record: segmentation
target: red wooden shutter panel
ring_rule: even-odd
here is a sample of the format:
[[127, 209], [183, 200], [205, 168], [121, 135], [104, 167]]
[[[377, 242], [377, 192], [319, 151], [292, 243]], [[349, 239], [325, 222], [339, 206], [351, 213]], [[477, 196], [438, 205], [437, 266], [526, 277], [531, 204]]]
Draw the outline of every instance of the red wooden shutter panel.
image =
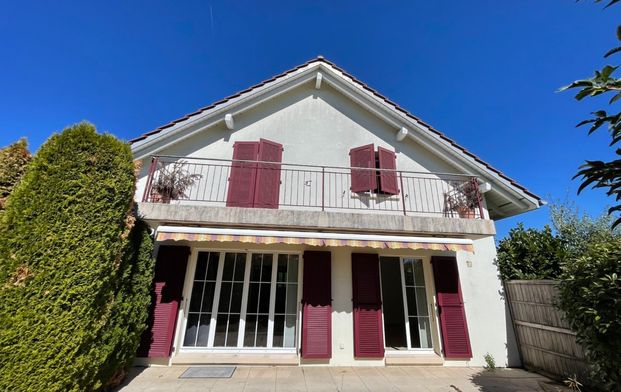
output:
[[[351, 178], [351, 186], [350, 188], [352, 192], [364, 192], [376, 189], [377, 188], [374, 144], [367, 145], [351, 149], [349, 154], [350, 156]], [[356, 168], [369, 168], [368, 170], [364, 169], [353, 169]]]
[[[253, 207], [254, 201], [254, 195], [257, 171], [257, 164], [250, 162], [232, 162], [227, 197], [227, 207]], [[233, 160], [247, 160], [256, 161], [258, 157], [259, 142], [235, 142], [233, 156]]]
[[150, 309], [147, 323], [148, 327], [141, 337], [141, 342], [138, 351], [138, 357], [169, 357], [171, 353], [179, 305], [181, 300], [188, 256], [190, 252], [189, 247], [177, 246], [160, 246], [155, 268], [155, 273], [152, 290], [154, 299]]
[[303, 306], [302, 325], [302, 346], [301, 350], [302, 358], [325, 359], [331, 358], [332, 346], [332, 333], [331, 316], [332, 312], [331, 285], [331, 252], [319, 251], [305, 251], [303, 257], [304, 261], [303, 274], [303, 289], [302, 302]]
[[472, 354], [463, 302], [462, 298], [458, 271], [457, 262], [455, 257], [432, 257], [432, 261], [435, 285], [439, 309], [442, 337], [444, 352], [444, 356], [449, 359], [453, 358], [460, 359], [471, 358]]
[[280, 191], [280, 183], [282, 155], [282, 145], [265, 139], [260, 139], [258, 153], [258, 161], [269, 162], [276, 162], [279, 164], [258, 163], [256, 182], [254, 197], [254, 207], [263, 208], [278, 208]]
[[378, 147], [379, 167], [381, 169], [392, 170], [390, 171], [380, 171], [379, 179], [380, 185], [379, 190], [384, 193], [396, 195], [399, 194], [399, 188], [397, 183], [396, 160], [396, 153], [382, 147]]
[[384, 355], [384, 344], [381, 307], [381, 299], [379, 269], [379, 259], [377, 254], [368, 254], [352, 253], [352, 270], [354, 321], [354, 351], [355, 357], [362, 358], [382, 358]]

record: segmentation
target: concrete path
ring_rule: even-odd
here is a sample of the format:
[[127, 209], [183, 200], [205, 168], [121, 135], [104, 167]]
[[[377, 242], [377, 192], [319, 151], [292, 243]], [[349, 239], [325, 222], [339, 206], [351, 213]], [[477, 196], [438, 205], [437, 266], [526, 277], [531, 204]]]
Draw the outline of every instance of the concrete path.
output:
[[180, 379], [179, 377], [186, 369], [185, 366], [167, 367], [133, 368], [124, 384], [117, 390], [125, 392], [140, 391], [218, 391], [231, 392], [242, 391], [246, 392], [279, 391], [406, 391], [437, 392], [506, 391], [567, 391], [569, 390], [537, 374], [518, 369], [499, 369], [491, 372], [480, 368], [410, 367], [249, 367], [238, 366], [231, 378], [223, 379]]

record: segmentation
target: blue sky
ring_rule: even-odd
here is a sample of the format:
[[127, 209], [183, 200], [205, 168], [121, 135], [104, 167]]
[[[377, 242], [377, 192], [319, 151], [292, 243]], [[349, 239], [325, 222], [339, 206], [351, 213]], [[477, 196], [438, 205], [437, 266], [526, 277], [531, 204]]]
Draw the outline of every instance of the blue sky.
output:
[[[592, 110], [603, 107], [603, 101], [575, 103], [570, 93], [556, 93], [557, 89], [605, 64], [602, 54], [615, 45], [614, 32], [621, 8], [604, 9], [590, 1], [555, 0], [485, 1], [316, 1], [310, 2], [200, 1], [12, 2], [0, 1], [0, 146], [26, 135], [35, 150], [51, 134], [85, 118], [103, 130], [126, 140], [322, 54], [548, 200], [573, 199], [586, 213], [600, 213], [610, 201], [599, 191], [589, 191], [575, 197], [578, 182], [570, 180], [583, 159], [608, 159], [614, 157], [605, 130], [591, 137], [573, 126]], [[519, 221], [538, 228], [549, 220], [545, 209], [498, 222], [499, 238]]]

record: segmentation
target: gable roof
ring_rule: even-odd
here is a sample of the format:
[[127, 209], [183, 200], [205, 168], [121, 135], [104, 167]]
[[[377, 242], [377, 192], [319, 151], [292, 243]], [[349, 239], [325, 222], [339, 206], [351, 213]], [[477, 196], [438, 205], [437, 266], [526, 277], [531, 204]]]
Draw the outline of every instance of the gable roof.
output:
[[[525, 205], [517, 213], [535, 209], [546, 203], [543, 199], [527, 189], [505, 174], [455, 142], [447, 136], [358, 79], [329, 60], [320, 56], [257, 84], [197, 110], [184, 116], [143, 134], [129, 141], [135, 153], [146, 148], [150, 141], [158, 139], [174, 129], [179, 129], [194, 121], [235, 104], [250, 95], [257, 93], [266, 93], [272, 90], [280, 83], [284, 83], [288, 80], [295, 77], [305, 75], [318, 69], [338, 74], [342, 79], [356, 87], [359, 93], [363, 93], [375, 99], [377, 103], [387, 107], [399, 116], [409, 119], [418, 130], [427, 133], [458, 154], [469, 158], [479, 166], [484, 171], [496, 177], [511, 188], [525, 197], [515, 199]], [[408, 136], [421, 141], [410, 132]], [[504, 216], [516, 215], [514, 213], [510, 213]], [[307, 82], [307, 79], [300, 82]]]

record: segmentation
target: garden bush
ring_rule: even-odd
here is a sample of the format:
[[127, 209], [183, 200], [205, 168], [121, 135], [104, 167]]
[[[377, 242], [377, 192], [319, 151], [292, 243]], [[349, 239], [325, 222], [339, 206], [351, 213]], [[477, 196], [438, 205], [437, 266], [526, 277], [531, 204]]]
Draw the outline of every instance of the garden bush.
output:
[[572, 329], [577, 333], [577, 340], [584, 348], [591, 370], [590, 383], [604, 391], [621, 391], [621, 240], [618, 236], [604, 243], [594, 243], [583, 256], [565, 264], [559, 282], [558, 307], [564, 311]]
[[0, 211], [4, 210], [4, 206], [9, 195], [14, 187], [20, 180], [27, 166], [31, 159], [31, 155], [27, 147], [27, 143], [26, 139], [20, 139], [20, 140], [6, 147], [0, 149]]
[[135, 182], [134, 166], [129, 146], [110, 135], [100, 135], [89, 123], [80, 123], [50, 138], [36, 154], [24, 176], [8, 200], [0, 240], [0, 370], [0, 390], [23, 391], [79, 391], [100, 389], [130, 361], [143, 328], [149, 301], [149, 283], [152, 277], [151, 241], [143, 223], [135, 223], [131, 211]]

